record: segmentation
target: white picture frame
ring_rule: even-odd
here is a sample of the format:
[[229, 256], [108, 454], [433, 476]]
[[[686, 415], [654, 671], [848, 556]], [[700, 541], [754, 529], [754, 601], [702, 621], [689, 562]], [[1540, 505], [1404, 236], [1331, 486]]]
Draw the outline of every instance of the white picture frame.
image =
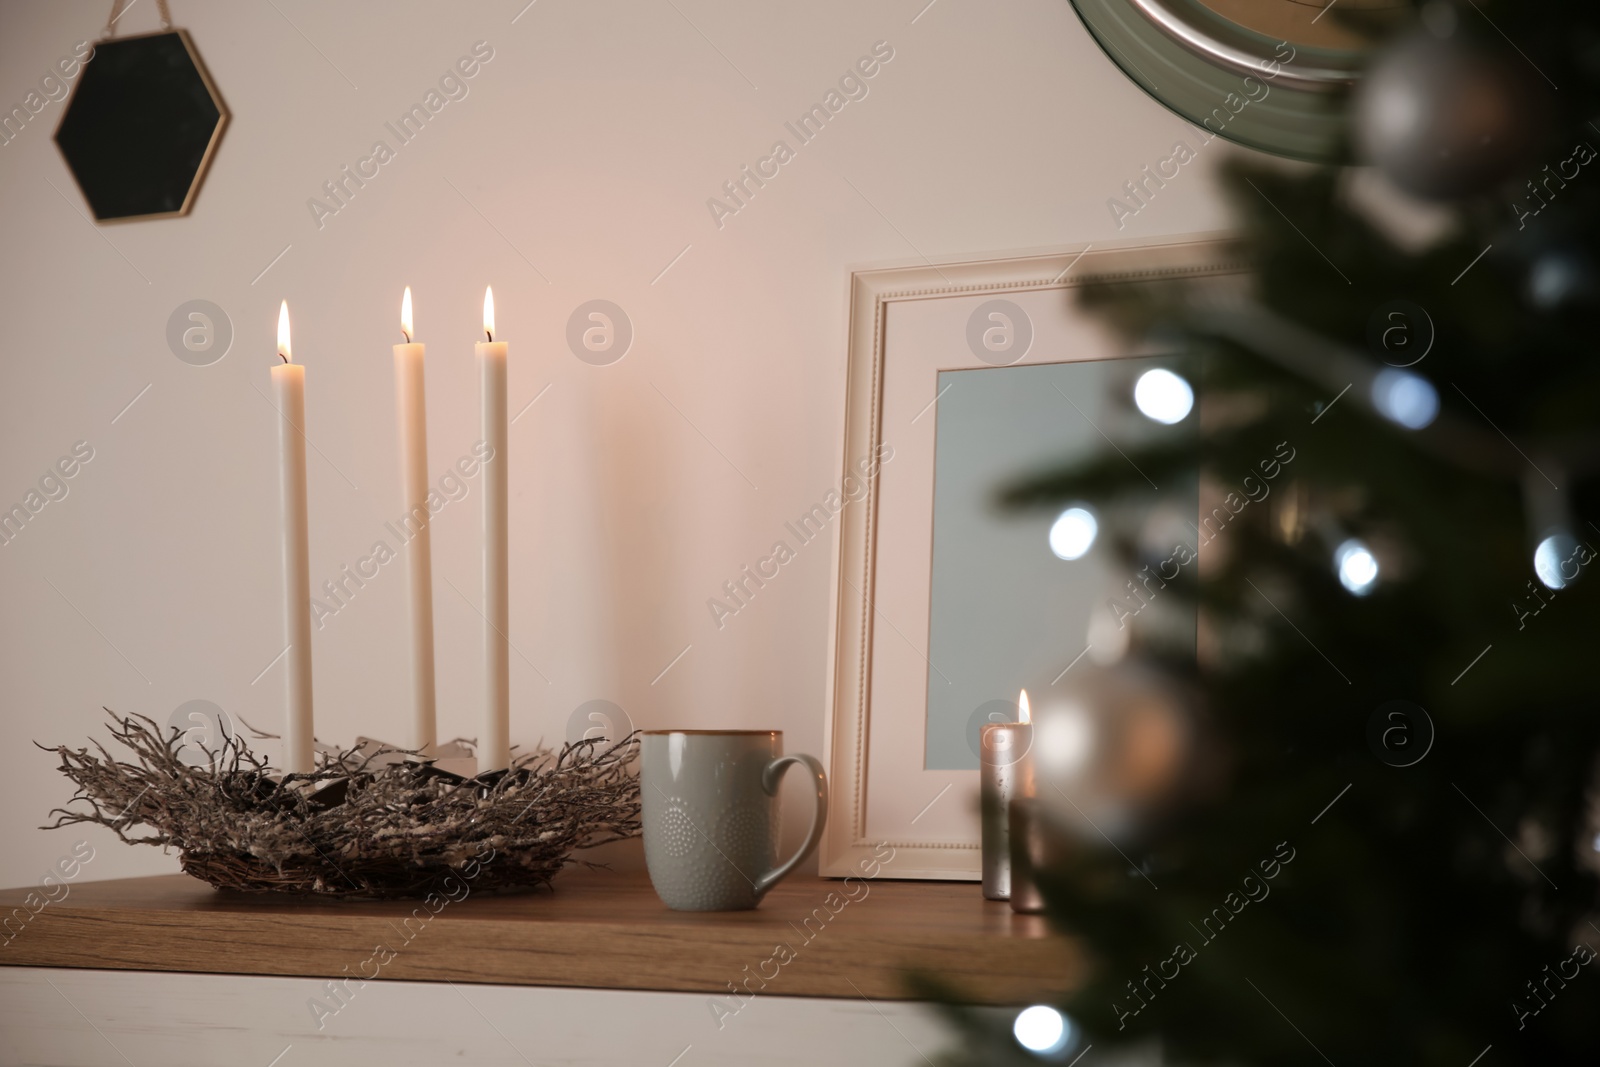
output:
[[[933, 446], [938, 373], [947, 370], [1124, 357], [1133, 354], [1104, 322], [1080, 310], [1070, 291], [1091, 282], [1169, 280], [1245, 274], [1247, 266], [1236, 242], [1219, 233], [1182, 238], [855, 270], [849, 280], [847, 383], [840, 469], [854, 479], [869, 473], [867, 492], [840, 512], [831, 576], [828, 708], [825, 743], [832, 794], [830, 818], [819, 856], [823, 876], [850, 876], [884, 842], [895, 848], [895, 863], [883, 874], [900, 879], [979, 880], [981, 855], [976, 770], [924, 770], [928, 663], [920, 651], [927, 649], [932, 538]], [[1015, 363], [978, 358], [967, 339], [972, 307], [998, 297], [1017, 303], [1030, 319], [1032, 343]]]

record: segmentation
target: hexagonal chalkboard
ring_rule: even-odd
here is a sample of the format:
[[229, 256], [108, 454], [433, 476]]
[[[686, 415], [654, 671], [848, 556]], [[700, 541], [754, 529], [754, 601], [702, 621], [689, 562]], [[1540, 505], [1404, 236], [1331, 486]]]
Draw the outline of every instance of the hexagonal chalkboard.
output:
[[188, 212], [227, 120], [227, 112], [186, 32], [178, 30], [100, 42], [84, 67], [54, 138], [98, 221], [184, 214]]

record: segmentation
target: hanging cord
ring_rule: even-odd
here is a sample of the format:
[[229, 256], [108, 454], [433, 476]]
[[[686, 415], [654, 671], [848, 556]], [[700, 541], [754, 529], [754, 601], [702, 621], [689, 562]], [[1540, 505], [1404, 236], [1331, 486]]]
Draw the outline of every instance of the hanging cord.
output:
[[[116, 24], [125, 13], [138, 0], [114, 0], [110, 16], [101, 36], [101, 40], [110, 40], [114, 38], [116, 31]], [[172, 30], [172, 23], [168, 0], [156, 0], [162, 30], [167, 31]]]

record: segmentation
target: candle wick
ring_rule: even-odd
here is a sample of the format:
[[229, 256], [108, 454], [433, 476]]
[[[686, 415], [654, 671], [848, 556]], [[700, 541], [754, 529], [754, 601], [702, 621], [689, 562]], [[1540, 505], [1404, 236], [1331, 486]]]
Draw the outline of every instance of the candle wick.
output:
[[402, 329], [402, 333], [405, 338], [406, 343], [412, 343], [412, 335]]
[[289, 357], [280, 351], [279, 354], [284, 363], [289, 363]]
[[486, 336], [488, 341], [492, 343], [493, 339], [492, 332], [493, 331], [485, 330]]

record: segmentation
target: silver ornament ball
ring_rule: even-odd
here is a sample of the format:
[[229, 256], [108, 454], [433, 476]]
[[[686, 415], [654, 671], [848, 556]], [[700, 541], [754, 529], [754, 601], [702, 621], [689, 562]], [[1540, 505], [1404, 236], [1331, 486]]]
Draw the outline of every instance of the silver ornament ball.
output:
[[1514, 54], [1467, 38], [1448, 20], [1434, 19], [1396, 41], [1374, 60], [1356, 94], [1353, 107], [1353, 131], [1359, 157], [1377, 167], [1402, 189], [1423, 199], [1452, 200], [1486, 192], [1529, 166], [1543, 139], [1550, 111], [1549, 99], [1530, 68]]

